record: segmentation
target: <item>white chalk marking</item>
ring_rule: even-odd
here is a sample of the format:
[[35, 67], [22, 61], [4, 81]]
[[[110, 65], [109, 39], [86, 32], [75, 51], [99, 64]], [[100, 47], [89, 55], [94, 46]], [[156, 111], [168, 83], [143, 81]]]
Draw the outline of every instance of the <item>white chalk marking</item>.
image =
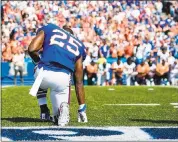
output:
[[172, 105], [178, 105], [178, 103], [169, 103]]
[[178, 106], [174, 106], [174, 108], [178, 108]]
[[4, 137], [2, 137], [2, 141], [13, 141], [11, 139]]
[[155, 89], [151, 88], [148, 88], [149, 91], [153, 91]]
[[116, 106], [159, 106], [161, 104], [105, 104], [103, 105]]
[[2, 88], [13, 87], [15, 86], [13, 85], [6, 85], [2, 86]]
[[114, 88], [110, 88], [107, 90], [111, 91], [116, 90]]

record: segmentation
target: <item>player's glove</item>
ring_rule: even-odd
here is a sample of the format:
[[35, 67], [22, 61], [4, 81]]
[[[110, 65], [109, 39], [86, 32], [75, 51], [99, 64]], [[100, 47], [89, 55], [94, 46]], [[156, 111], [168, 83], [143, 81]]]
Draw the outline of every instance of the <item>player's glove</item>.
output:
[[83, 104], [79, 106], [78, 113], [78, 122], [80, 122], [87, 123], [88, 121], [86, 113], [86, 104]]

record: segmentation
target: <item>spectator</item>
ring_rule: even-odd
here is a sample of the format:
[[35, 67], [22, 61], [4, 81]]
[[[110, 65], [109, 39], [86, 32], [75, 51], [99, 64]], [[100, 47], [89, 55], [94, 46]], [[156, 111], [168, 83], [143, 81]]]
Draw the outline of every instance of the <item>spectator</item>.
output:
[[105, 62], [99, 64], [98, 66], [97, 81], [97, 85], [106, 86], [107, 85], [108, 86], [109, 85], [110, 75], [110, 70], [111, 66], [108, 62], [107, 64], [107, 60], [105, 58]]
[[147, 64], [144, 60], [141, 62], [142, 63], [137, 66], [137, 70], [138, 74], [137, 73], [135, 85], [138, 85], [136, 86], [141, 85], [146, 85], [146, 82], [147, 76], [150, 70], [150, 68], [148, 64], [148, 62]]
[[155, 62], [152, 61], [151, 58], [149, 58], [148, 63], [150, 69], [147, 76], [146, 82], [147, 86], [151, 86], [149, 85], [154, 86], [155, 84], [155, 76], [156, 70], [156, 66]]
[[155, 6], [158, 13], [159, 14], [161, 14], [162, 13], [163, 5], [161, 1], [162, 0], [157, 0], [159, 1], [155, 2]]
[[14, 73], [15, 71], [14, 80], [14, 85], [18, 84], [17, 83], [16, 79], [17, 81], [17, 75], [19, 71], [21, 82], [22, 85], [24, 81], [23, 78], [23, 73], [24, 63], [24, 59], [25, 55], [24, 52], [23, 52], [19, 50], [17, 51], [15, 50], [13, 57], [12, 62], [14, 66]]
[[87, 79], [88, 81], [87, 72], [87, 67], [91, 62], [92, 60], [90, 54], [92, 53], [90, 53], [88, 48], [86, 48], [86, 57], [83, 63], [83, 68], [84, 82], [86, 86], [88, 82]]
[[12, 53], [11, 48], [9, 43], [5, 43], [3, 46], [2, 51], [2, 60], [4, 61], [11, 62], [12, 60]]
[[168, 63], [163, 59], [160, 64], [159, 62], [156, 67], [156, 71], [155, 80], [156, 85], [163, 85], [161, 84], [169, 85], [168, 79], [169, 67]]
[[128, 58], [126, 63], [124, 63], [124, 72], [126, 75], [126, 85], [129, 86], [131, 85], [134, 79], [137, 74], [137, 72], [135, 70], [136, 65], [133, 61], [131, 57]]
[[103, 40], [103, 44], [100, 48], [99, 53], [100, 53], [100, 57], [104, 57], [105, 58], [109, 57], [109, 47], [106, 43], [106, 39]]
[[162, 60], [163, 60], [167, 61], [169, 56], [169, 52], [167, 51], [167, 47], [162, 47], [161, 50], [158, 51], [158, 62]]
[[93, 47], [92, 45], [90, 49], [91, 57], [91, 58], [97, 60], [98, 59], [98, 55], [99, 49], [96, 43], [95, 42]]
[[177, 85], [176, 80], [177, 77], [178, 79], [178, 60], [175, 60], [173, 66], [172, 65], [172, 70], [170, 72], [170, 80], [172, 85]]
[[98, 66], [96, 63], [96, 60], [92, 60], [90, 64], [88, 65], [87, 65], [86, 69], [88, 81], [88, 85], [96, 85], [97, 78]]
[[116, 59], [117, 57], [117, 49], [115, 44], [114, 46], [113, 42], [110, 46], [110, 54], [113, 59]]
[[114, 86], [115, 85], [122, 85], [123, 83], [123, 79], [122, 81], [123, 77], [123, 74], [124, 66], [122, 62], [118, 59], [117, 62], [114, 62], [111, 67], [112, 71], [112, 79], [115, 81], [112, 82]]

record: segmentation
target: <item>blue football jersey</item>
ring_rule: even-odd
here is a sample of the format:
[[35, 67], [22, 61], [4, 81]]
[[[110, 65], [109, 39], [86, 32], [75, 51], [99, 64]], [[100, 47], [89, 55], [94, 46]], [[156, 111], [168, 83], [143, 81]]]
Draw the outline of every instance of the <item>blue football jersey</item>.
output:
[[61, 69], [57, 67], [52, 65], [52, 63], [57, 63], [68, 69], [72, 72], [74, 71], [75, 64], [78, 59], [82, 56], [84, 61], [86, 56], [85, 47], [83, 43], [75, 37], [63, 29], [59, 27], [56, 25], [50, 23], [45, 26], [41, 27], [43, 28], [38, 29], [37, 33], [38, 33], [42, 30], [44, 31], [45, 35], [44, 41], [43, 44], [43, 51], [41, 56], [41, 60], [39, 64], [39, 66], [47, 67], [52, 69], [55, 70], [61, 70]]

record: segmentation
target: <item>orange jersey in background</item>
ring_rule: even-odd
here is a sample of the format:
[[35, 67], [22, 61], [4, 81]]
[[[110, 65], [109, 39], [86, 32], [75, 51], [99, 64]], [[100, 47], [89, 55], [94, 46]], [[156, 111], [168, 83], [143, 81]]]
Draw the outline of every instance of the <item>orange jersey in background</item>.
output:
[[138, 75], [136, 76], [141, 77], [145, 77], [149, 71], [150, 69], [148, 64], [146, 63], [142, 66], [143, 65], [138, 65], [137, 68]]
[[162, 64], [157, 64], [156, 68], [156, 72], [162, 75], [167, 72], [169, 71], [169, 65], [167, 63], [163, 66]]
[[97, 64], [93, 65], [89, 64], [87, 67], [88, 78], [89, 76], [90, 78], [93, 73], [97, 73], [98, 68]]

